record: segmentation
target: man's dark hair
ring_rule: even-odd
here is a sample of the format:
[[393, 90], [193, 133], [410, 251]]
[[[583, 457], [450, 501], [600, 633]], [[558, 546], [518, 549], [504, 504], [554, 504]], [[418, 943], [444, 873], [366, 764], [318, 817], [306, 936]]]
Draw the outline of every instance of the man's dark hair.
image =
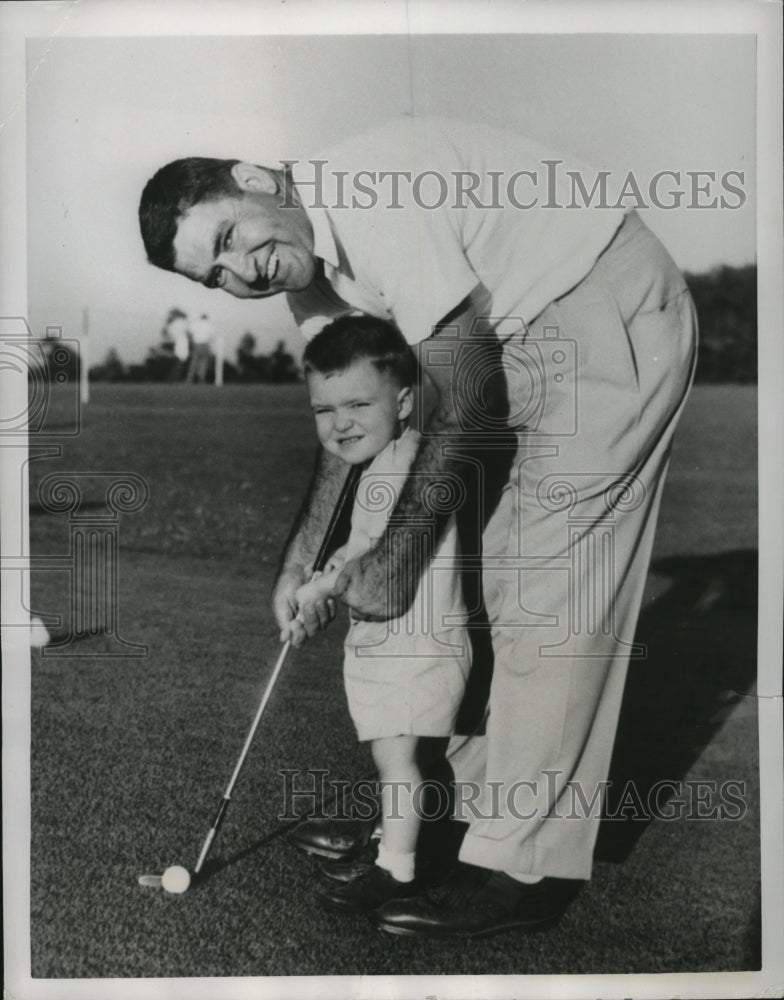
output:
[[410, 347], [398, 329], [389, 322], [367, 315], [346, 315], [325, 326], [308, 344], [303, 355], [303, 366], [306, 374], [316, 372], [325, 375], [343, 371], [359, 360], [368, 359], [379, 371], [389, 373], [401, 387], [415, 385], [418, 370], [417, 361]]
[[143, 191], [139, 208], [139, 219], [142, 237], [149, 261], [156, 266], [170, 271], [174, 270], [174, 251], [173, 244], [180, 218], [197, 203], [227, 195], [236, 195], [240, 192], [231, 172], [238, 160], [225, 160], [210, 158], [193, 157], [174, 161], [161, 168], [147, 183]]

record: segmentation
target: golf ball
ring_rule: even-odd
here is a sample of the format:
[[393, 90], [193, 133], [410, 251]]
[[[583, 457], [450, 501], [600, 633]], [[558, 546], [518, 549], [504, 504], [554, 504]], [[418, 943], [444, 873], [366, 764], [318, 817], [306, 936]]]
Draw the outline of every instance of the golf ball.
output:
[[51, 636], [40, 618], [34, 617], [31, 618], [30, 641], [31, 646], [35, 648], [40, 648], [46, 646], [51, 640]]
[[185, 892], [189, 887], [191, 879], [188, 870], [181, 866], [176, 865], [170, 867], [165, 870], [162, 877], [161, 884], [165, 891], [175, 894], [179, 894]]

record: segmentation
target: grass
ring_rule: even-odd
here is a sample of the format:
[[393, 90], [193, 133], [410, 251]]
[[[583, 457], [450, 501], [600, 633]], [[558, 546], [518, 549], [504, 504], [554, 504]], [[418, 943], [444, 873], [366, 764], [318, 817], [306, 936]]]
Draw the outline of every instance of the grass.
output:
[[[138, 887], [136, 877], [178, 863], [192, 867], [234, 764], [278, 645], [267, 602], [277, 558], [309, 475], [314, 451], [302, 386], [95, 386], [81, 435], [64, 443], [62, 457], [32, 462], [32, 545], [36, 555], [66, 554], [69, 546], [68, 515], [48, 513], [38, 505], [36, 485], [51, 472], [134, 472], [150, 485], [145, 509], [119, 517], [119, 633], [125, 641], [147, 645], [145, 657], [104, 658], [112, 643], [105, 635], [73, 644], [58, 655], [33, 654], [31, 965], [34, 977], [122, 977], [689, 972], [759, 967], [759, 828], [755, 699], [756, 460], [747, 443], [755, 437], [755, 389], [708, 385], [695, 389], [677, 441], [638, 636], [650, 653], [630, 674], [612, 776], [619, 789], [628, 779], [647, 789], [664, 776], [679, 782], [744, 781], [745, 815], [735, 822], [615, 820], [602, 827], [593, 879], [556, 928], [530, 936], [509, 934], [469, 944], [432, 944], [380, 935], [362, 918], [334, 918], [313, 905], [315, 865], [288, 844], [280, 820], [283, 769], [325, 768], [347, 780], [371, 771], [366, 751], [356, 745], [344, 703], [340, 670], [340, 624], [288, 662], [251, 753], [214, 853], [220, 870], [180, 898]], [[36, 573], [33, 583], [33, 611], [69, 615], [69, 580], [64, 572]], [[106, 483], [85, 481], [84, 513], [100, 511]]]

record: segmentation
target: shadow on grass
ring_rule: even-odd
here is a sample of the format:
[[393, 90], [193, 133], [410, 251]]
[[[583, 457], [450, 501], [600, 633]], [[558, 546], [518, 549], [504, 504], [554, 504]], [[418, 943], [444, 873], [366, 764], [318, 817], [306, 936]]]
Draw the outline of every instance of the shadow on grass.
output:
[[[603, 819], [596, 847], [596, 861], [624, 862], [651, 820], [642, 818], [633, 807], [624, 817], [617, 815], [624, 789], [632, 783], [643, 804], [659, 781], [679, 783], [723, 724], [731, 710], [753, 685], [756, 677], [757, 622], [757, 553], [751, 549], [704, 556], [667, 557], [652, 565], [651, 572], [671, 579], [671, 586], [641, 614], [635, 640], [647, 646], [646, 660], [631, 661], [610, 771], [605, 813], [613, 819]], [[658, 794], [657, 803], [662, 807], [667, 801], [666, 794]]]

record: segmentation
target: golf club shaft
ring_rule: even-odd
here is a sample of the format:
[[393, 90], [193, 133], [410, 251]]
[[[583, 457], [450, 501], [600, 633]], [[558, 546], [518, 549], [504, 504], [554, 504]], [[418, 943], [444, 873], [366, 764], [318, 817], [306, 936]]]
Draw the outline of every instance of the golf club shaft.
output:
[[233, 773], [225, 791], [211, 829], [205, 841], [194, 870], [195, 875], [199, 873], [210, 849], [213, 840], [225, 816], [234, 786], [242, 768], [268, 701], [291, 646], [290, 639], [283, 646], [275, 666], [266, 687]]
[[[265, 709], [287, 656], [291, 648], [291, 641], [287, 640], [283, 646], [263, 694], [240, 755], [217, 812], [210, 830], [204, 842], [194, 870], [194, 875], [199, 873], [207, 857], [213, 842], [226, 814], [233, 789], [244, 763]], [[361, 465], [352, 465], [349, 471], [323, 537], [322, 542], [314, 562], [314, 573], [322, 571], [330, 553], [331, 543], [342, 514], [348, 504], [352, 502], [358, 480], [362, 470]]]

